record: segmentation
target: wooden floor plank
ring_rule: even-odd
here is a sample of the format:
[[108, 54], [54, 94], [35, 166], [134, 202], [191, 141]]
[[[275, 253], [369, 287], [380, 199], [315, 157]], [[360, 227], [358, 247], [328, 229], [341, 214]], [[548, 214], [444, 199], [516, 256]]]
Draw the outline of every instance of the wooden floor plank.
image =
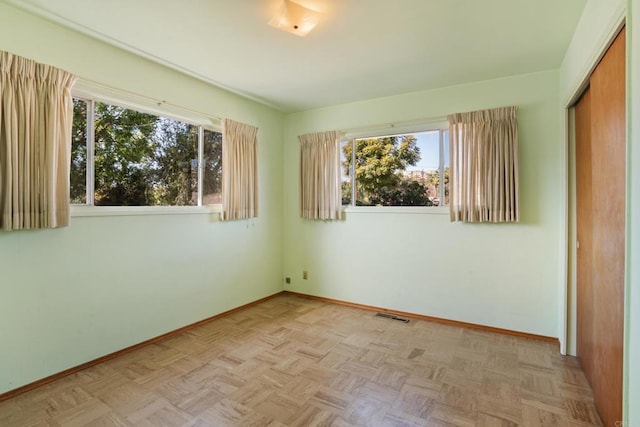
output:
[[553, 343], [413, 319], [408, 324], [374, 316], [370, 311], [287, 295], [279, 296], [61, 379], [0, 403], [0, 425], [9, 427], [26, 425], [205, 426], [241, 425], [246, 426], [526, 426], [601, 425], [588, 383], [575, 358], [561, 356]]

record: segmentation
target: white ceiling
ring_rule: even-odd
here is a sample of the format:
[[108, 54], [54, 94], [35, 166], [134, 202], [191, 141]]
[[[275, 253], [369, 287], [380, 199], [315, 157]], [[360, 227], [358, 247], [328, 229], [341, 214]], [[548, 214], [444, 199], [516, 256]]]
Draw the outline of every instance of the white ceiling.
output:
[[285, 111], [294, 111], [543, 70], [558, 68], [587, 0], [295, 0], [301, 4], [323, 12], [322, 21], [307, 37], [302, 38], [270, 27], [267, 23], [282, 1], [280, 0], [10, 0], [9, 3], [150, 58], [217, 85]]

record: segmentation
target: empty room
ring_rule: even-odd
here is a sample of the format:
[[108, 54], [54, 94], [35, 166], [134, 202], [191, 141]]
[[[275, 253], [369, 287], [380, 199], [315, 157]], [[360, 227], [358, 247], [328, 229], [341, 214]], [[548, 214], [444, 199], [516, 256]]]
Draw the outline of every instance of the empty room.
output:
[[640, 132], [640, 0], [111, 0], [0, 0], [0, 426], [640, 426]]

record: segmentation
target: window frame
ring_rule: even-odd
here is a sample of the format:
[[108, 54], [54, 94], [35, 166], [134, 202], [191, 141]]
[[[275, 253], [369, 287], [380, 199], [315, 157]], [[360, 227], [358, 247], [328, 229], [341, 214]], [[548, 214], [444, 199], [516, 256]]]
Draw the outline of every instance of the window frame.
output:
[[367, 214], [371, 213], [380, 214], [390, 213], [397, 214], [426, 214], [449, 215], [449, 206], [356, 206], [356, 179], [354, 171], [356, 157], [355, 140], [373, 138], [439, 131], [439, 171], [440, 181], [438, 192], [440, 200], [444, 200], [444, 133], [449, 131], [449, 122], [442, 117], [428, 122], [423, 122], [400, 124], [390, 124], [377, 127], [358, 129], [343, 132], [340, 144], [346, 143], [352, 144], [351, 177], [351, 203], [343, 206], [343, 212], [348, 213]]
[[[86, 82], [79, 81], [71, 92], [72, 98], [81, 100], [87, 103], [87, 131], [86, 200], [85, 204], [70, 204], [71, 217], [123, 216], [156, 215], [197, 214], [213, 214], [219, 218], [223, 210], [221, 203], [215, 204], [203, 205], [203, 188], [204, 170], [202, 161], [204, 156], [204, 131], [223, 133], [221, 120], [215, 117], [207, 116], [191, 110], [171, 105], [163, 101], [156, 101], [146, 97]], [[198, 127], [198, 159], [197, 206], [95, 206], [95, 102], [100, 102], [119, 107], [178, 121]]]

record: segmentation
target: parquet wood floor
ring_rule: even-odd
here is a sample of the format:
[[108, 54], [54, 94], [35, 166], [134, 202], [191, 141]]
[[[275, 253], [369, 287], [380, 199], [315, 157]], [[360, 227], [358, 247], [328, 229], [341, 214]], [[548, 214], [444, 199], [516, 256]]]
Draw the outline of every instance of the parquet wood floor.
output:
[[579, 426], [600, 425], [588, 383], [575, 358], [561, 356], [552, 343], [417, 320], [404, 323], [375, 316], [369, 311], [286, 295], [275, 298], [59, 380], [0, 403], [0, 426], [13, 426], [397, 426]]

